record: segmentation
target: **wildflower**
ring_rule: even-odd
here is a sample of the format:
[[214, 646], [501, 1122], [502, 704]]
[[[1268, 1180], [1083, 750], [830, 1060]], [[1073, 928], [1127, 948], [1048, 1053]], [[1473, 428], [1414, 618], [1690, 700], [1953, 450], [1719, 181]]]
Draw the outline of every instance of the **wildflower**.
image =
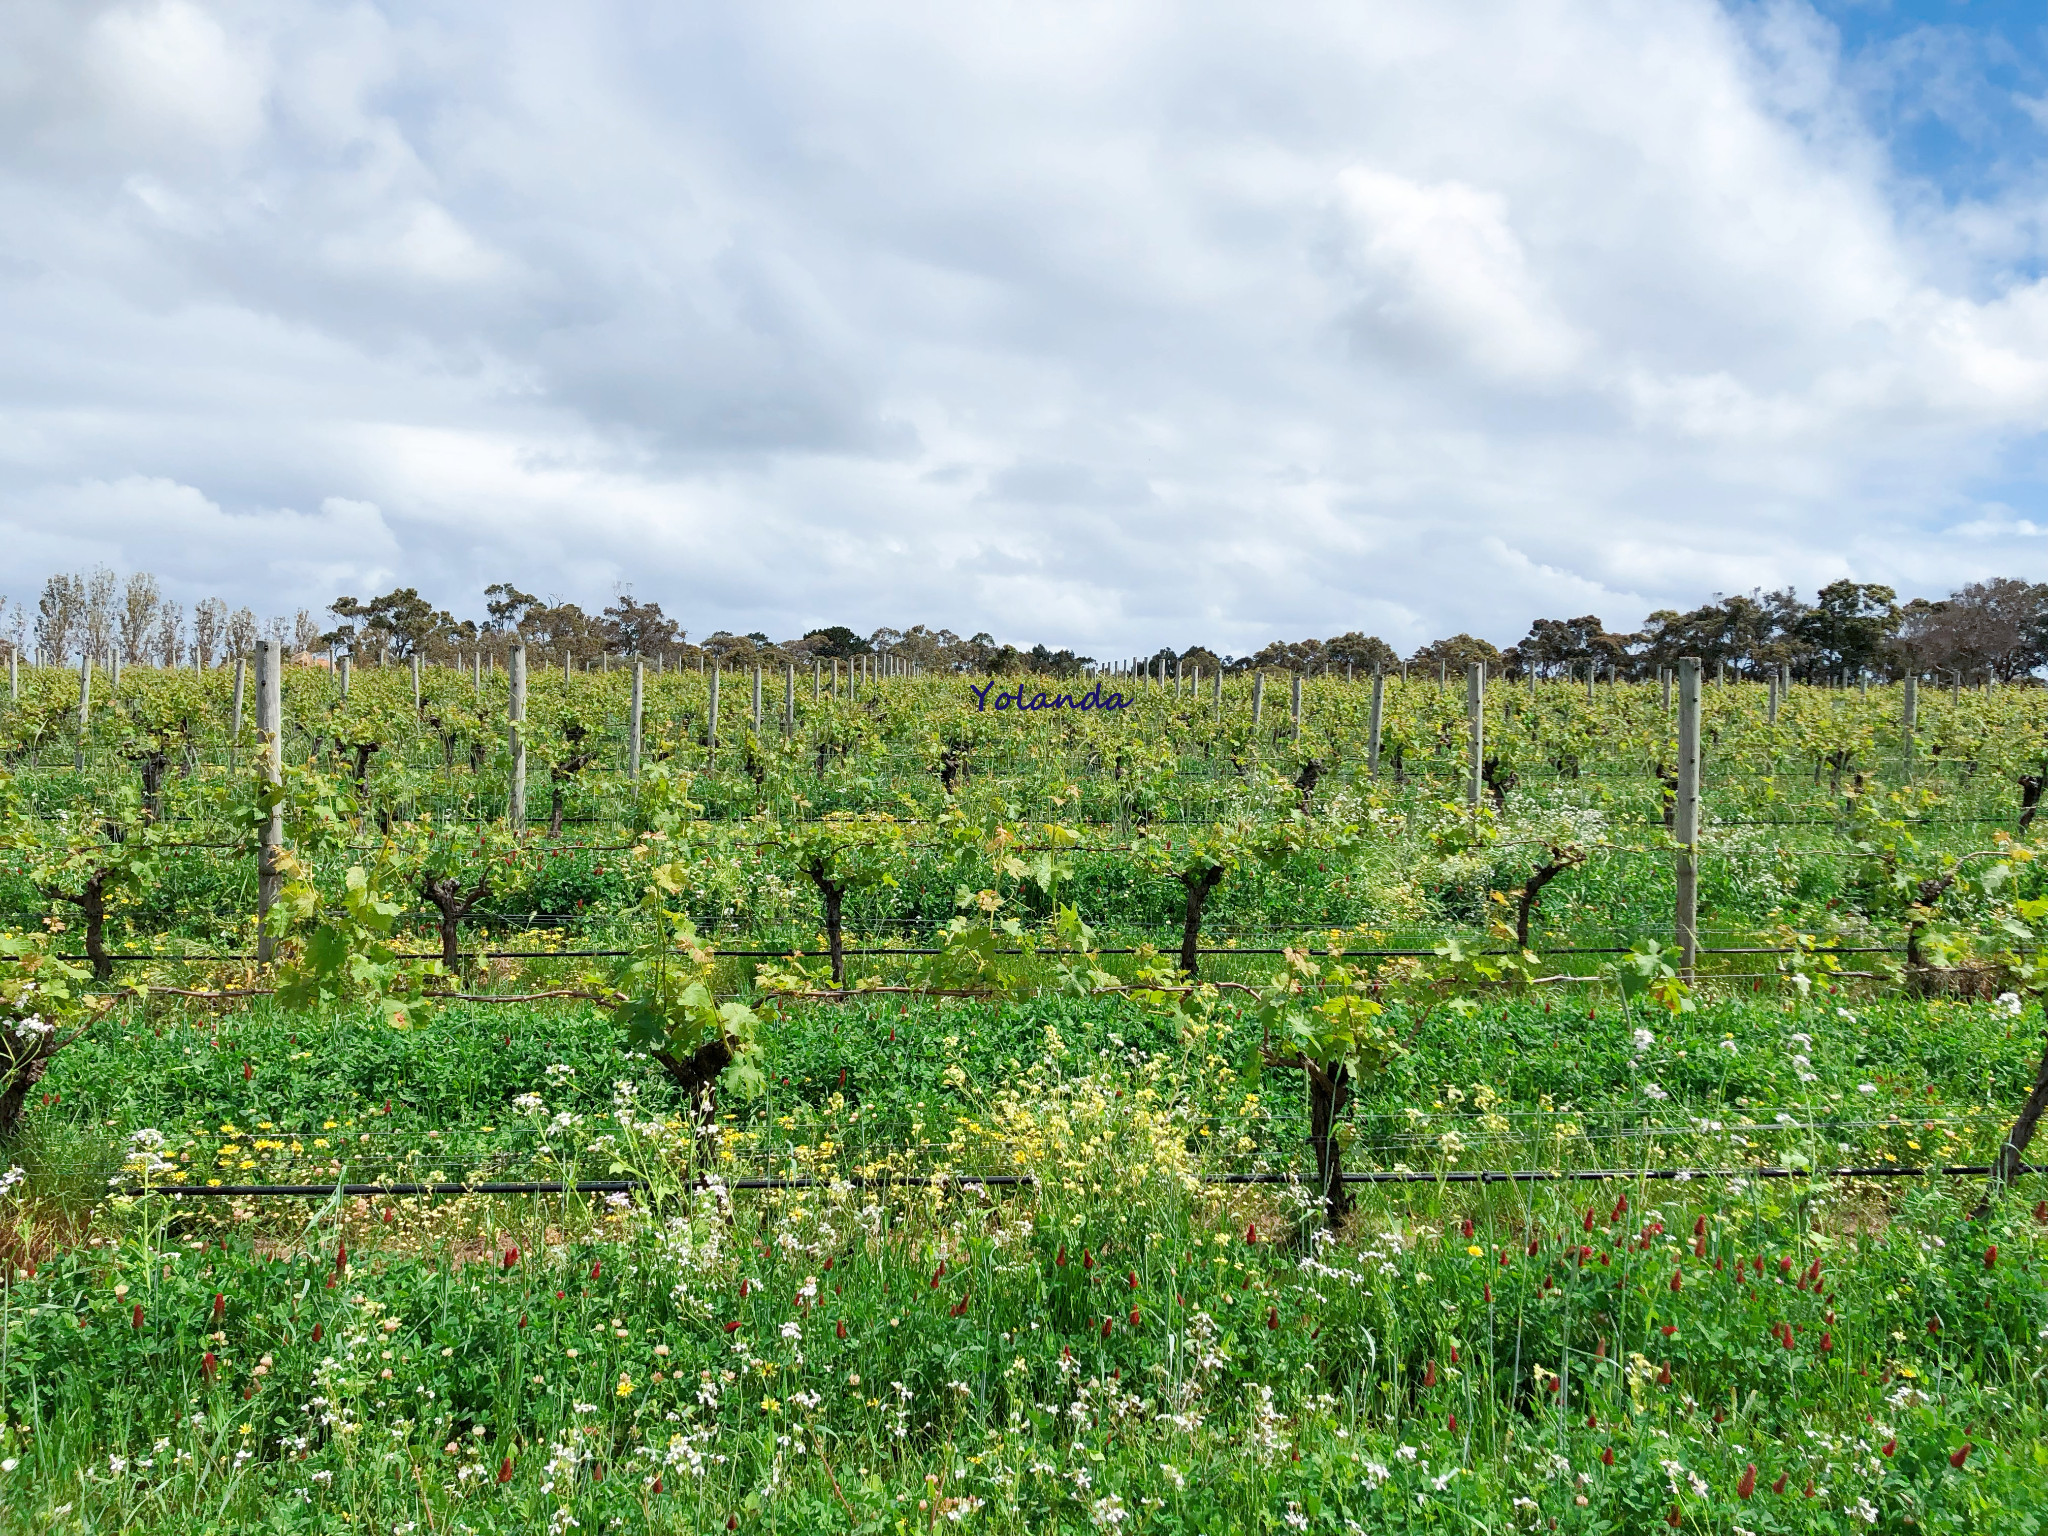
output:
[[1603, 1448], [1600, 1459], [1603, 1465], [1611, 1468], [1615, 1463], [1615, 1457], [1611, 1446]]
[[1259, 1241], [1256, 1229], [1255, 1223], [1248, 1223], [1245, 1239], [1247, 1244], [1255, 1244]]
[[1137, 1329], [1141, 1323], [1141, 1314], [1139, 1308], [1133, 1307], [1129, 1314], [1129, 1324], [1133, 1329]]
[[2018, 994], [2010, 991], [2001, 994], [1997, 997], [1995, 1006], [2009, 1014], [2017, 1016], [2022, 1012], [2022, 1001]]
[[742, 1326], [741, 1320], [732, 1320], [724, 1325], [724, 1333], [731, 1334], [735, 1332]]
[[515, 1246], [508, 1246], [504, 1252], [502, 1262], [502, 1266], [505, 1271], [510, 1271], [515, 1267], [519, 1259], [519, 1249]]
[[1682, 1271], [1675, 1270], [1670, 1282], [1669, 1289], [1674, 1293], [1680, 1292], [1682, 1288]]
[[203, 1377], [210, 1382], [215, 1378], [218, 1370], [218, 1358], [212, 1351], [206, 1351], [203, 1356], [201, 1364]]
[[1880, 1448], [1881, 1454], [1888, 1458], [1895, 1454], [1896, 1446], [1896, 1438], [1886, 1440]]
[[1658, 1384], [1667, 1386], [1672, 1385], [1674, 1379], [1668, 1361], [1663, 1363], [1657, 1379]]
[[139, 1331], [143, 1325], [144, 1317], [143, 1307], [137, 1303], [133, 1308], [132, 1317], [132, 1327], [135, 1331]]
[[1277, 1306], [1270, 1306], [1267, 1319], [1267, 1325], [1269, 1330], [1278, 1330], [1279, 1322], [1277, 1311]]
[[630, 1396], [635, 1389], [635, 1385], [628, 1376], [621, 1375], [615, 1389], [615, 1395], [622, 1399]]
[[223, 1293], [215, 1293], [213, 1297], [212, 1310], [212, 1317], [217, 1326], [224, 1318], [225, 1299]]
[[601, 1274], [601, 1262], [593, 1262], [590, 1273], [590, 1277], [593, 1281], [599, 1279]]
[[501, 1485], [510, 1481], [513, 1473], [512, 1459], [509, 1454], [503, 1457], [496, 1479], [497, 1483]]
[[1948, 1457], [1950, 1467], [1960, 1470], [1974, 1447], [1972, 1443], [1967, 1441], [1959, 1447]]
[[1737, 1482], [1737, 1492], [1740, 1499], [1747, 1500], [1753, 1495], [1756, 1481], [1757, 1471], [1753, 1463], [1748, 1463]]
[[1785, 1490], [1787, 1478], [1786, 1474], [1781, 1474], [1771, 1485], [1771, 1491], [1775, 1494], [1782, 1495]]
[[1983, 1262], [1985, 1270], [1990, 1270], [1995, 1266], [1998, 1250], [1996, 1244], [1991, 1244], [1985, 1251]]
[[847, 1338], [847, 1327], [843, 1318], [836, 1323], [836, 1338], [843, 1340]]
[[1113, 1324], [1112, 1319], [1104, 1316], [1101, 1326], [1101, 1337], [1106, 1339], [1110, 1336]]

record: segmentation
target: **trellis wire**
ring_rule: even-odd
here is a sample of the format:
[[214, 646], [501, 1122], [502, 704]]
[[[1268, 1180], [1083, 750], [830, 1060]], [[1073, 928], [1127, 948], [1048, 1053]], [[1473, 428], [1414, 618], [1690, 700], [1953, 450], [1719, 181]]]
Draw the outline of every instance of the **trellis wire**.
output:
[[[1666, 1182], [1815, 1179], [1895, 1179], [1913, 1177], [1989, 1177], [1995, 1165], [1930, 1165], [1886, 1167], [1843, 1166], [1808, 1170], [1771, 1166], [1736, 1169], [1605, 1169], [1444, 1171], [1374, 1170], [1343, 1173], [1344, 1183], [1362, 1185], [1585, 1183], [1627, 1181]], [[650, 1186], [644, 1178], [616, 1180], [407, 1183], [182, 1186], [144, 1190], [146, 1194], [224, 1198], [411, 1197], [593, 1193], [630, 1193]], [[834, 1177], [743, 1177], [691, 1184], [693, 1191], [733, 1190], [790, 1191], [846, 1186], [860, 1189], [902, 1187], [966, 1190], [976, 1187], [1028, 1187], [1042, 1182], [1031, 1174], [883, 1174]], [[1290, 1173], [1205, 1174], [1200, 1183], [1218, 1186], [1308, 1185], [1310, 1175]], [[2025, 1163], [2013, 1171], [2015, 1177], [2048, 1171]]]

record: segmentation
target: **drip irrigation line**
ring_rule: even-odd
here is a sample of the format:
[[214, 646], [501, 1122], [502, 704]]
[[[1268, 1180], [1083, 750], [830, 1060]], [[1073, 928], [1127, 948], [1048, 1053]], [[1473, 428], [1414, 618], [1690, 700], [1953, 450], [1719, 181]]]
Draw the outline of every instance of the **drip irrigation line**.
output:
[[[1701, 946], [1697, 952], [1703, 955], [1777, 955], [1811, 953], [1816, 956], [1906, 953], [1901, 947], [1832, 947], [1806, 951], [1782, 947]], [[626, 949], [568, 949], [549, 951], [461, 951], [460, 959], [538, 959], [621, 958], [638, 952]], [[256, 954], [207, 953], [171, 954], [112, 953], [106, 957], [111, 963], [224, 963], [257, 961]], [[708, 948], [713, 958], [826, 958], [830, 951], [795, 948], [763, 949]], [[1327, 953], [1327, 946], [1301, 945], [1278, 947], [1198, 947], [1196, 954], [1217, 957], [1239, 956], [1272, 957], [1303, 949], [1311, 953]], [[846, 948], [840, 951], [845, 958], [929, 957], [946, 953], [942, 949], [926, 947]], [[1343, 949], [1345, 958], [1427, 958], [1439, 955], [1438, 949], [1403, 948], [1399, 949]], [[1636, 952], [1624, 946], [1547, 949], [1533, 952], [1541, 956], [1624, 955]], [[1003, 955], [1081, 955], [1081, 951], [1003, 949], [994, 952]], [[1142, 952], [1139, 947], [1102, 947], [1085, 953], [1100, 955], [1130, 955]], [[398, 960], [440, 960], [439, 951], [396, 953]], [[1466, 952], [1474, 956], [1504, 956], [1521, 954], [1518, 948]], [[58, 957], [79, 964], [93, 958], [83, 954], [65, 954]]]
[[[1832, 1167], [1809, 1170], [1770, 1166], [1735, 1169], [1628, 1169], [1423, 1171], [1381, 1170], [1344, 1173], [1344, 1183], [1362, 1185], [1581, 1183], [1585, 1182], [1831, 1179], [1893, 1179], [1930, 1176], [1989, 1177], [1995, 1165], [1932, 1165], [1924, 1167]], [[397, 1197], [593, 1193], [629, 1193], [649, 1186], [645, 1179], [622, 1180], [331, 1184], [243, 1185], [152, 1187], [143, 1193], [174, 1197], [239, 1198]], [[947, 1188], [1036, 1186], [1040, 1181], [1036, 1175], [886, 1174], [839, 1177], [741, 1177], [691, 1185], [696, 1191], [729, 1190], [790, 1191], [846, 1186], [863, 1189], [898, 1187]], [[1205, 1175], [1200, 1182], [1221, 1186], [1309, 1185], [1313, 1175], [1267, 1172]], [[2048, 1171], [2033, 1165], [2021, 1165], [2014, 1177]]]

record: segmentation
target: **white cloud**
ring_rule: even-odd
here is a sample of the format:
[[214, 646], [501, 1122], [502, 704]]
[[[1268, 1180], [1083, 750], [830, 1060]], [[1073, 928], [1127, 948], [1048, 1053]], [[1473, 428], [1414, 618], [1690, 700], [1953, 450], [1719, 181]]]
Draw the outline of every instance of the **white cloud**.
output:
[[[2034, 201], [1930, 198], [1894, 174], [1825, 24], [1793, 3], [1729, 13], [1697, 0], [1645, 12], [1550, 3], [1034, 8], [863, 3], [805, 13], [444, 3], [396, 10], [175, 0], [98, 7], [23, 0], [0, 30], [0, 589], [25, 596], [50, 569], [109, 559], [276, 611], [395, 581], [472, 611], [489, 580], [600, 602], [623, 580], [702, 631], [928, 621], [1109, 653], [1367, 628], [1407, 646], [1460, 628], [1511, 641], [1534, 615], [1595, 610], [1615, 624], [1719, 590], [1856, 575], [1922, 592], [2009, 569], [2048, 518], [2017, 465], [2048, 417], [2048, 289]], [[1953, 60], [1937, 84], [1956, 118]]]

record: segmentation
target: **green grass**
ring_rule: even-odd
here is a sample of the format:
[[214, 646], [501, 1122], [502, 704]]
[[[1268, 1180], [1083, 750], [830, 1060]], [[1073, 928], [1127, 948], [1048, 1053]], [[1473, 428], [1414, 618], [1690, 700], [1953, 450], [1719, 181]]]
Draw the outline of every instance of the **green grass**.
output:
[[[2042, 1504], [2047, 1236], [2024, 1189], [1973, 1223], [1974, 1183], [1719, 1182], [1369, 1188], [1336, 1241], [1318, 1236], [1286, 1189], [1189, 1183], [1218, 1168], [1301, 1168], [1299, 1080], [1239, 1078], [1239, 1026], [1190, 1041], [1101, 1002], [931, 1006], [875, 1001], [802, 1012], [772, 1034], [769, 1096], [725, 1105], [726, 1170], [990, 1169], [993, 1156], [1040, 1178], [1034, 1190], [841, 1189], [684, 1199], [674, 1179], [689, 1137], [659, 1077], [588, 1014], [449, 1008], [404, 1033], [251, 1008], [215, 1021], [178, 1008], [110, 1020], [60, 1061], [37, 1125], [28, 1237], [42, 1257], [5, 1295], [0, 1530], [217, 1531], [648, 1529], [851, 1530], [1166, 1531], [1462, 1529], [1667, 1530], [1817, 1530], [1922, 1529], [2028, 1530]], [[2031, 1068], [2031, 1029], [1997, 1006], [1738, 996], [1669, 1021], [1580, 996], [1414, 1020], [1413, 1050], [1358, 1105], [1352, 1166], [1658, 1165], [1984, 1157]], [[78, 1217], [79, 1168], [146, 1125], [195, 1150], [194, 1178], [232, 1141], [241, 1181], [304, 1168], [307, 1157], [270, 1149], [239, 1170], [254, 1140], [303, 1140], [324, 1125], [349, 1169], [647, 1170], [654, 1192], [624, 1209], [570, 1199], [304, 1202], [100, 1201], [85, 1232], [34, 1229]]]

